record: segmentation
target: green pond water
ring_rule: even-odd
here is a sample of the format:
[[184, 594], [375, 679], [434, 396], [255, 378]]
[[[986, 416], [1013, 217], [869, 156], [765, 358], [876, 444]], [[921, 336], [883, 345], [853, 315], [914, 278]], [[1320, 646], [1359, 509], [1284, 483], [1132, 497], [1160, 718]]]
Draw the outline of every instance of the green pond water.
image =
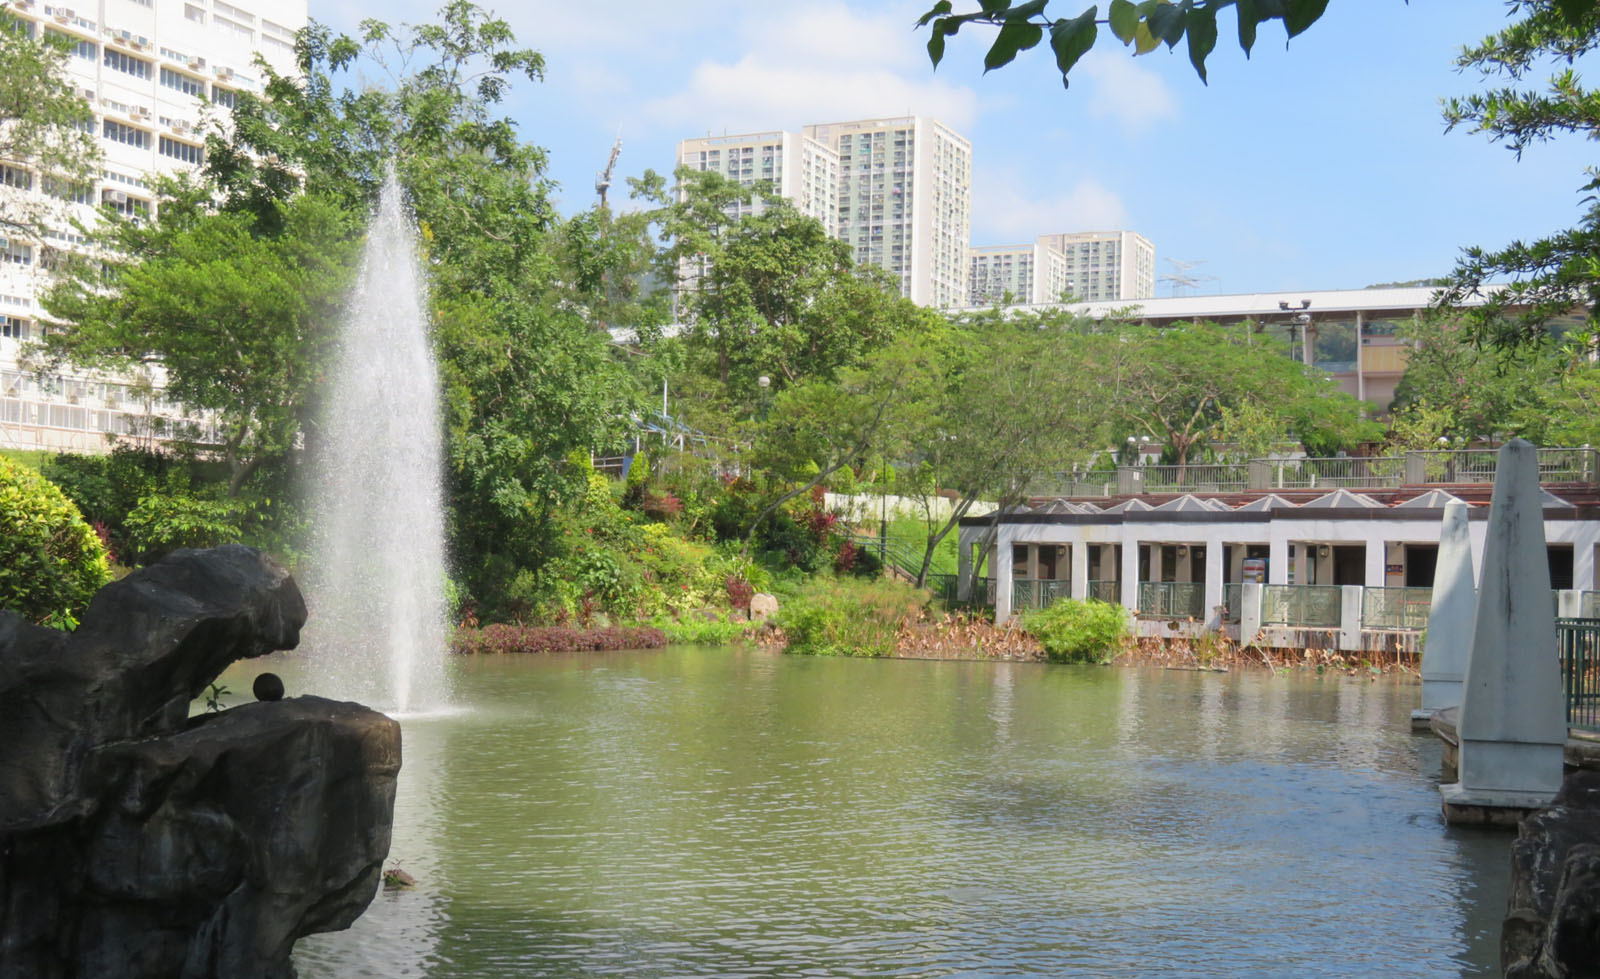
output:
[[[1446, 829], [1437, 813], [1438, 742], [1409, 732], [1416, 684], [1338, 677], [1228, 675], [1016, 664], [807, 659], [736, 649], [679, 648], [653, 652], [452, 661], [460, 712], [404, 721], [404, 755], [391, 860], [419, 879], [415, 890], [382, 893], [352, 930], [301, 941], [294, 959], [305, 977], [726, 976], [1438, 976], [1495, 975], [1509, 837]], [[227, 681], [245, 691], [259, 664], [248, 664]], [[294, 691], [295, 661], [273, 660]]]

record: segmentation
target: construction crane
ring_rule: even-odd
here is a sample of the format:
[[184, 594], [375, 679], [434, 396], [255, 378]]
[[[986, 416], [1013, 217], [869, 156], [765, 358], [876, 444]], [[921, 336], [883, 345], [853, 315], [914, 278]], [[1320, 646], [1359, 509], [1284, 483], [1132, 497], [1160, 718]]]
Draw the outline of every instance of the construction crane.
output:
[[622, 142], [619, 134], [613, 145], [607, 164], [603, 171], [597, 172], [595, 186], [599, 199], [600, 206], [605, 207], [607, 203], [607, 193], [612, 181], [613, 171], [621, 150]]
[[1217, 281], [1217, 277], [1209, 275], [1196, 275], [1193, 270], [1206, 261], [1204, 260], [1183, 260], [1168, 258], [1164, 259], [1173, 266], [1173, 272], [1159, 276], [1159, 280], [1170, 285], [1174, 296], [1186, 295], [1201, 283], [1208, 281]]

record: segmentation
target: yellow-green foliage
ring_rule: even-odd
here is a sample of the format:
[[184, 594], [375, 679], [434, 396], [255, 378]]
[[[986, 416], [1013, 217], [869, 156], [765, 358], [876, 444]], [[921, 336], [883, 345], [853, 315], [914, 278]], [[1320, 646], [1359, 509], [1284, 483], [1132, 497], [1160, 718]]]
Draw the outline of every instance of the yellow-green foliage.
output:
[[79, 511], [57, 487], [32, 470], [6, 459], [0, 459], [0, 607], [20, 614], [32, 622], [71, 629], [95, 592], [109, 580], [110, 575], [105, 549], [95, 532], [85, 523]]
[[1126, 610], [1119, 605], [1093, 600], [1059, 599], [1043, 609], [1030, 612], [1023, 619], [1023, 626], [1038, 639], [1051, 662], [1072, 663], [1109, 662], [1130, 630]]
[[896, 579], [870, 580], [821, 576], [810, 580], [781, 607], [776, 620], [788, 637], [787, 653], [880, 657], [893, 655], [896, 633], [901, 624], [921, 618], [929, 601], [927, 593]]

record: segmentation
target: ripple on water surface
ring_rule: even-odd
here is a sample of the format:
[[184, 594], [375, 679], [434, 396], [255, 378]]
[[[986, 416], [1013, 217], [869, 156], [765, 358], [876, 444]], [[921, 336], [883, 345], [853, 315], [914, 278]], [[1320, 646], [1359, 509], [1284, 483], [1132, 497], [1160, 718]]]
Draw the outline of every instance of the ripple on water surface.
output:
[[392, 859], [420, 879], [416, 890], [382, 895], [350, 932], [304, 940], [295, 958], [303, 976], [606, 976], [1491, 975], [1504, 896], [1506, 838], [1448, 832], [1437, 819], [1437, 746], [1407, 729], [1416, 687], [1328, 678], [1229, 676], [999, 664], [803, 660], [744, 651], [696, 649], [648, 653], [460, 662], [455, 684], [466, 714], [405, 721], [405, 755]]

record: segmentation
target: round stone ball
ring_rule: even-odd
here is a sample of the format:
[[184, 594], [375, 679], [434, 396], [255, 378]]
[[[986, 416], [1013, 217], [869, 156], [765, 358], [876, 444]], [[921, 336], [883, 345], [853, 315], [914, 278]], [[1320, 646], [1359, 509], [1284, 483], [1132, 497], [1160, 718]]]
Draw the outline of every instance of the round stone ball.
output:
[[253, 682], [252, 691], [257, 701], [280, 701], [284, 695], [285, 690], [283, 682], [280, 677], [273, 673], [267, 672], [258, 675]]

